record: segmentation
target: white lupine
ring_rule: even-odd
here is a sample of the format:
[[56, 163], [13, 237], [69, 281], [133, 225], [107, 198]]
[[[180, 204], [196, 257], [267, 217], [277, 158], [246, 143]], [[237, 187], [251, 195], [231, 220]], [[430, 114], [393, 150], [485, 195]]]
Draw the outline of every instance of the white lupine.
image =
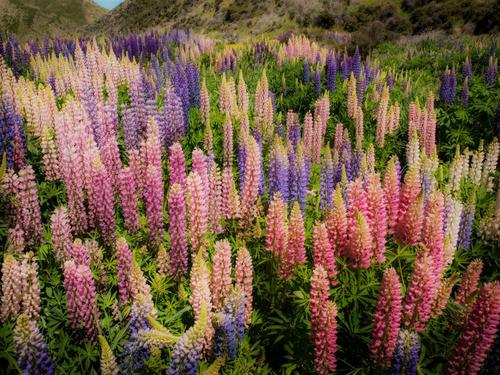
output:
[[469, 172], [470, 162], [470, 157], [471, 153], [467, 148], [464, 152], [464, 153], [461, 158], [462, 168], [462, 178], [464, 178], [468, 176]]
[[472, 157], [471, 166], [469, 172], [469, 177], [475, 185], [479, 185], [481, 181], [484, 157], [483, 144], [483, 140], [481, 140], [479, 147], [477, 151], [473, 153]]
[[406, 156], [407, 157], [408, 169], [409, 169], [413, 166], [417, 167], [418, 169], [420, 166], [420, 150], [418, 136], [416, 132], [413, 135], [407, 145]]
[[482, 177], [482, 182], [486, 187], [488, 191], [493, 191], [493, 177], [489, 175], [495, 172], [497, 165], [499, 153], [500, 146], [497, 138], [495, 138], [489, 146], [484, 164], [484, 167]]
[[458, 240], [461, 217], [463, 208], [463, 204], [458, 200], [454, 198], [450, 195], [446, 196], [447, 216], [447, 223], [445, 235], [445, 263], [449, 264], [453, 261], [454, 253], [456, 249]]

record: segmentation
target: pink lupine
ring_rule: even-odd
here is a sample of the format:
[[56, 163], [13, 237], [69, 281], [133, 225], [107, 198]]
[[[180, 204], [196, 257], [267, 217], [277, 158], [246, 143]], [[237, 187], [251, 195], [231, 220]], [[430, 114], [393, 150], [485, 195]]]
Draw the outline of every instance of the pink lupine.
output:
[[456, 295], [455, 300], [456, 303], [463, 306], [467, 309], [471, 307], [474, 302], [475, 298], [475, 292], [477, 291], [480, 277], [483, 267], [483, 263], [481, 259], [474, 259], [468, 266], [463, 276], [462, 281]]
[[97, 336], [99, 320], [99, 315], [97, 306], [96, 295], [95, 282], [92, 276], [90, 269], [87, 265], [77, 265], [72, 261], [66, 261], [64, 265], [64, 285], [66, 292], [68, 316], [72, 330], [76, 330], [82, 327], [85, 332], [85, 338], [88, 340], [94, 340]]
[[41, 306], [40, 291], [40, 287], [38, 275], [38, 264], [33, 252], [25, 254], [19, 266], [19, 271], [22, 282], [22, 312], [32, 319], [36, 320], [40, 315]]
[[134, 179], [134, 184], [136, 192], [138, 198], [142, 197], [144, 189], [144, 185], [143, 160], [139, 150], [133, 149], [128, 151], [129, 166], [132, 172]]
[[358, 268], [369, 268], [373, 254], [373, 241], [368, 222], [362, 212], [356, 209], [353, 219], [349, 222], [348, 237], [346, 249], [346, 255], [352, 260], [353, 267]]
[[91, 256], [88, 250], [84, 245], [80, 238], [76, 238], [73, 242], [67, 253], [68, 256], [68, 260], [72, 260], [75, 264], [80, 265], [78, 264], [90, 265]]
[[209, 174], [208, 204], [209, 218], [210, 228], [213, 233], [221, 233], [223, 229], [221, 224], [222, 216], [222, 194], [221, 190], [222, 186], [222, 179], [219, 167], [217, 165], [213, 160], [210, 165]]
[[185, 157], [181, 146], [178, 142], [173, 144], [170, 148], [169, 162], [170, 180], [170, 185], [177, 183], [185, 190], [186, 184], [186, 164]]
[[42, 134], [41, 141], [41, 146], [43, 157], [43, 161], [45, 169], [45, 176], [47, 181], [54, 181], [60, 179], [60, 170], [61, 166], [58, 157], [57, 146], [55, 141], [52, 136], [50, 128], [45, 128]]
[[120, 198], [125, 222], [125, 226], [129, 232], [136, 232], [140, 228], [138, 212], [137, 192], [136, 191], [133, 173], [129, 166], [121, 170], [119, 177], [119, 186]]
[[117, 276], [118, 274], [118, 290], [121, 304], [124, 305], [129, 301], [132, 296], [130, 281], [130, 275], [132, 267], [132, 253], [124, 237], [119, 237], [116, 242]]
[[352, 226], [352, 223], [354, 223], [356, 210], [360, 211], [371, 226], [371, 216], [369, 212], [368, 199], [366, 191], [363, 186], [363, 179], [359, 178], [349, 184], [348, 193], [348, 199], [349, 205], [348, 216], [349, 226]]
[[202, 185], [201, 185], [205, 195], [208, 195], [208, 170], [207, 159], [203, 151], [198, 148], [195, 148], [192, 153], [192, 160], [191, 171], [196, 172], [199, 176], [201, 180]]
[[60, 207], [56, 208], [51, 216], [51, 236], [53, 248], [54, 253], [56, 260], [61, 261], [66, 260], [68, 256], [68, 252], [73, 243], [71, 227], [69, 221], [68, 212], [66, 207]]
[[246, 153], [244, 183], [241, 200], [241, 217], [250, 222], [252, 220], [255, 214], [255, 204], [258, 197], [259, 187], [259, 183], [261, 176], [261, 152], [257, 143], [253, 137], [249, 136], [247, 139], [246, 149]]
[[387, 230], [387, 222], [386, 199], [384, 192], [381, 185], [379, 175], [375, 173], [371, 173], [368, 177], [367, 188], [369, 211], [373, 241], [374, 260], [379, 263], [383, 263], [385, 259], [385, 238]]
[[448, 365], [445, 374], [466, 374], [475, 375], [479, 372], [494, 342], [500, 320], [500, 283], [496, 281], [484, 285], [480, 291], [475, 303], [472, 307], [460, 336], [449, 359]]
[[[403, 242], [410, 245], [415, 245], [420, 238], [420, 233], [423, 217], [423, 196], [421, 193], [420, 177], [416, 167], [413, 167], [406, 173], [400, 197], [400, 202], [396, 233], [398, 238]], [[412, 216], [416, 214], [420, 214], [420, 217]]]
[[186, 196], [184, 188], [179, 183], [174, 183], [170, 189], [168, 200], [169, 206], [169, 228], [171, 252], [170, 261], [170, 269], [173, 275], [179, 276], [184, 275], [187, 271], [188, 258], [187, 255], [187, 244], [186, 221]]
[[247, 89], [246, 83], [243, 76], [242, 70], [239, 71], [238, 82], [238, 108], [240, 112], [240, 113], [247, 112], [248, 112], [249, 106], [249, 97]]
[[410, 285], [408, 287], [403, 308], [403, 322], [406, 327], [415, 329], [418, 332], [422, 332], [425, 328], [426, 324], [430, 317], [436, 294], [437, 288], [437, 281], [434, 272], [432, 255], [431, 256], [423, 250], [419, 250], [416, 257]]
[[435, 151], [436, 147], [435, 143], [436, 127], [437, 120], [435, 111], [431, 110], [428, 114], [427, 119], [427, 125], [425, 133], [425, 137], [423, 141], [424, 143], [424, 149], [427, 156], [431, 157]]
[[143, 272], [140, 266], [132, 255], [132, 263], [131, 268], [129, 274], [129, 282], [130, 294], [132, 301], [136, 301], [141, 300], [147, 305], [152, 307], [151, 316], [156, 317], [156, 310], [154, 307], [151, 291]]
[[346, 244], [348, 227], [347, 217], [347, 213], [342, 195], [342, 191], [340, 185], [338, 185], [333, 196], [333, 207], [326, 217], [326, 222], [330, 243], [336, 256], [344, 255], [344, 252]]
[[342, 123], [337, 123], [336, 126], [335, 131], [334, 146], [334, 150], [338, 152], [340, 152], [340, 150], [344, 140], [343, 136], [344, 128]]
[[118, 145], [118, 142], [115, 135], [113, 130], [113, 132], [102, 139], [99, 148], [101, 159], [108, 173], [109, 178], [114, 192], [118, 192], [120, 171], [122, 167]]
[[376, 140], [378, 146], [383, 147], [384, 143], [385, 136], [387, 132], [387, 113], [389, 98], [389, 91], [387, 85], [384, 85], [380, 100], [379, 105], [377, 112]]
[[214, 310], [218, 311], [222, 308], [224, 300], [229, 294], [232, 285], [231, 278], [231, 248], [229, 242], [226, 240], [222, 240], [215, 243], [215, 252], [212, 261], [211, 288], [212, 302]]
[[114, 241], [116, 232], [114, 212], [113, 195], [113, 186], [108, 172], [98, 158], [94, 162], [93, 179], [94, 189], [93, 194], [88, 198], [93, 200], [95, 209], [95, 215], [100, 233], [106, 243], [110, 244]]
[[332, 286], [336, 284], [335, 278], [337, 273], [336, 269], [334, 253], [329, 241], [327, 229], [325, 223], [315, 223], [313, 229], [313, 257], [314, 265], [316, 266], [320, 265], [327, 271], [330, 282]]
[[238, 251], [236, 261], [236, 279], [235, 284], [243, 291], [244, 295], [245, 303], [245, 318], [246, 326], [250, 324], [252, 320], [253, 302], [253, 268], [251, 256], [246, 247], [241, 247]]
[[279, 257], [281, 261], [284, 261], [280, 258], [283, 257], [288, 246], [288, 228], [286, 214], [286, 207], [281, 197], [281, 193], [277, 192], [269, 206], [267, 218], [266, 233], [266, 250]]
[[162, 166], [161, 153], [161, 142], [160, 142], [158, 125], [156, 121], [153, 117], [149, 117], [146, 137], [146, 141], [143, 143], [142, 147], [143, 167], [147, 168], [151, 165], [156, 167], [161, 170]]
[[7, 243], [8, 248], [12, 250], [15, 253], [23, 253], [25, 249], [24, 234], [23, 230], [21, 229], [19, 225], [17, 225], [13, 228], [9, 228], [7, 234]]
[[149, 231], [150, 240], [153, 246], [158, 246], [163, 240], [163, 209], [164, 199], [162, 175], [162, 170], [153, 165], [150, 164], [146, 172], [145, 181], [144, 201], [146, 209], [146, 213]]
[[223, 154], [224, 166], [231, 166], [233, 158], [233, 127], [230, 115], [226, 113], [226, 117], [223, 126], [223, 140], [224, 138], [223, 147]]
[[203, 187], [202, 180], [197, 172], [191, 172], [187, 179], [187, 192], [189, 215], [189, 233], [190, 243], [192, 247], [192, 253], [195, 254], [198, 252], [199, 248], [203, 246], [205, 241], [204, 237], [207, 232], [208, 218], [208, 209], [206, 191]]
[[427, 203], [425, 210], [425, 216], [422, 234], [422, 242], [425, 246], [427, 250], [432, 257], [434, 264], [435, 275], [439, 280], [444, 263], [444, 229], [443, 225], [444, 205], [444, 199], [442, 193], [438, 191], [434, 191], [428, 196]]
[[20, 310], [23, 296], [22, 295], [22, 287], [23, 283], [22, 276], [20, 272], [21, 265], [12, 254], [6, 254], [2, 266], [2, 295], [0, 313], [0, 321], [5, 322], [9, 317], [16, 318]]
[[402, 288], [400, 280], [394, 268], [389, 268], [384, 271], [382, 282], [380, 286], [377, 305], [375, 310], [371, 344], [370, 349], [371, 355], [375, 363], [382, 367], [386, 367], [390, 365], [392, 357], [400, 329], [402, 301]]
[[240, 209], [240, 201], [238, 191], [237, 191], [235, 182], [233, 178], [232, 171], [230, 167], [225, 167], [223, 171], [222, 181], [221, 198], [221, 206], [222, 214], [224, 219], [234, 219], [239, 217]]
[[306, 262], [305, 238], [304, 219], [303, 221], [302, 212], [299, 204], [296, 200], [293, 205], [290, 215], [289, 226], [289, 253], [293, 256], [294, 260], [294, 264], [302, 264]]
[[387, 201], [387, 205], [388, 231], [389, 234], [394, 234], [397, 221], [398, 221], [399, 210], [400, 190], [400, 185], [399, 162], [396, 155], [390, 158], [387, 164], [384, 179], [384, 190]]
[[329, 281], [327, 271], [319, 264], [314, 267], [311, 278], [310, 301], [311, 325], [311, 329], [310, 333], [313, 340], [317, 330], [321, 328], [319, 318], [320, 318], [321, 310], [326, 304], [329, 298]]

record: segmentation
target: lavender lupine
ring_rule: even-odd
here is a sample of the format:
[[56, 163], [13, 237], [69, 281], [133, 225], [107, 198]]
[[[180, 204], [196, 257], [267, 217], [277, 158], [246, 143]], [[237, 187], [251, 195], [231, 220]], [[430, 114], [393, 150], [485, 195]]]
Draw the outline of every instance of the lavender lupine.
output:
[[460, 248], [466, 249], [470, 249], [471, 245], [472, 228], [474, 219], [475, 211], [475, 204], [471, 204], [463, 209], [460, 224], [458, 244], [456, 245]]
[[420, 354], [420, 340], [418, 334], [415, 332], [401, 329], [392, 359], [391, 375], [415, 375]]
[[332, 158], [329, 145], [326, 146], [324, 157], [322, 161], [320, 181], [320, 210], [328, 210], [332, 208], [332, 196], [334, 184], [333, 177], [334, 179], [333, 172], [334, 174]]

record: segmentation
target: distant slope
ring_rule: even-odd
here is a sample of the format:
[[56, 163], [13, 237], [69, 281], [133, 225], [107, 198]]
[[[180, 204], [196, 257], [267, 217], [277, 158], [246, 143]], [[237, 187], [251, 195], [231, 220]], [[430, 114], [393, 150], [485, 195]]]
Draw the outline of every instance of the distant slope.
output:
[[135, 32], [157, 27], [162, 28], [189, 28], [196, 31], [215, 32], [228, 39], [234, 39], [264, 33], [278, 33], [282, 31], [298, 31], [321, 32], [325, 30], [349, 31], [353, 34], [354, 42], [368, 48], [383, 41], [406, 35], [434, 30], [441, 30], [459, 33], [485, 33], [498, 32], [500, 27], [500, 1], [496, 0], [326, 0], [159, 0], [126, 0], [122, 4], [101, 18], [86, 30], [101, 33], [131, 31]]
[[76, 31], [86, 25], [93, 22], [106, 13], [105, 9], [99, 6], [92, 0], [0, 0], [0, 31], [5, 32], [13, 33], [22, 38], [39, 36], [42, 37], [46, 36], [63, 35]]

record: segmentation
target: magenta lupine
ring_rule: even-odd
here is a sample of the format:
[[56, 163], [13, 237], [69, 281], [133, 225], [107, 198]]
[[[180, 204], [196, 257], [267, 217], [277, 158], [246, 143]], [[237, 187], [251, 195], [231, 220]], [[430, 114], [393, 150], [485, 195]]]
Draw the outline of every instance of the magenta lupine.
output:
[[333, 209], [327, 214], [326, 221], [330, 243], [336, 256], [344, 255], [344, 252], [346, 244], [348, 228], [347, 213], [344, 202], [340, 185], [338, 185], [333, 195]]
[[370, 266], [373, 255], [373, 241], [368, 222], [366, 218], [360, 210], [356, 209], [354, 213], [353, 219], [349, 221], [348, 236], [346, 248], [346, 254], [351, 260], [353, 267], [358, 268], [367, 268]]
[[5, 322], [8, 317], [16, 318], [20, 310], [23, 296], [22, 295], [22, 290], [23, 280], [20, 271], [21, 265], [12, 254], [6, 254], [2, 266], [2, 296], [0, 312], [0, 321]]
[[475, 292], [477, 291], [480, 277], [483, 267], [483, 263], [481, 259], [474, 259], [468, 266], [463, 276], [462, 281], [456, 295], [455, 300], [456, 303], [463, 306], [468, 310], [474, 302], [475, 298]]
[[336, 320], [337, 316], [337, 308], [335, 302], [329, 301], [322, 308], [320, 314], [321, 329], [316, 332], [314, 340], [315, 350], [315, 360], [314, 358], [315, 369], [318, 374], [323, 375], [329, 374], [336, 371], [336, 358], [335, 354], [337, 349], [337, 324]]
[[443, 225], [444, 203], [444, 199], [442, 193], [438, 191], [430, 193], [425, 210], [425, 216], [422, 234], [422, 243], [425, 245], [426, 249], [432, 257], [434, 265], [435, 275], [439, 280], [444, 263], [444, 229]]
[[96, 209], [95, 214], [100, 234], [106, 243], [110, 244], [114, 242], [116, 229], [115, 224], [113, 196], [113, 186], [108, 172], [105, 167], [99, 159], [95, 159], [93, 167], [93, 180], [94, 188], [93, 193], [89, 198], [89, 200], [93, 200], [93, 207]]
[[386, 171], [384, 177], [384, 190], [387, 201], [387, 210], [388, 232], [390, 234], [394, 234], [396, 225], [398, 220], [399, 211], [400, 189], [400, 184], [399, 163], [397, 156], [393, 156], [388, 162], [386, 167]]
[[224, 166], [231, 166], [233, 158], [233, 127], [230, 115], [226, 113], [226, 117], [223, 126], [223, 156]]
[[289, 253], [293, 256], [294, 260], [294, 264], [302, 264], [306, 261], [305, 238], [304, 220], [303, 219], [299, 204], [296, 200], [293, 205], [290, 215], [289, 224]]
[[232, 285], [231, 278], [231, 248], [229, 243], [226, 239], [215, 242], [215, 252], [212, 261], [211, 288], [212, 302], [214, 310], [217, 311], [222, 308], [224, 300], [229, 294]]
[[84, 331], [85, 338], [88, 340], [95, 340], [97, 336], [99, 320], [99, 315], [97, 306], [96, 295], [95, 282], [92, 276], [90, 269], [87, 265], [77, 265], [72, 261], [66, 261], [64, 265], [64, 285], [66, 292], [68, 315], [71, 327], [75, 331], [82, 327]]
[[366, 188], [368, 196], [369, 214], [370, 215], [371, 229], [373, 241], [374, 262], [383, 263], [385, 259], [385, 238], [387, 231], [387, 222], [386, 199], [383, 189], [380, 182], [379, 174], [373, 173], [368, 176], [367, 186]]
[[188, 175], [187, 182], [187, 192], [189, 215], [189, 236], [193, 256], [198, 252], [199, 248], [203, 246], [205, 242], [204, 237], [207, 232], [208, 218], [208, 209], [206, 191], [202, 184], [202, 180], [197, 172], [192, 172]]
[[351, 223], [354, 223], [356, 210], [360, 211], [363, 215], [370, 225], [371, 216], [369, 212], [368, 199], [367, 195], [362, 178], [358, 178], [350, 183], [348, 189], [348, 197], [347, 201], [349, 202], [348, 216], [349, 226], [352, 226]]
[[222, 178], [220, 170], [215, 161], [211, 161], [209, 172], [208, 207], [210, 228], [213, 233], [221, 233], [223, 230], [221, 223], [222, 219], [222, 194], [221, 190], [222, 186]]
[[484, 285], [479, 294], [468, 316], [459, 338], [449, 359], [448, 366], [445, 372], [447, 374], [460, 374], [475, 375], [479, 372], [494, 342], [500, 320], [500, 284], [496, 281]]
[[151, 244], [154, 246], [158, 246], [163, 240], [163, 205], [164, 199], [162, 175], [162, 170], [153, 165], [149, 165], [145, 177], [145, 185], [144, 200]]
[[170, 179], [169, 179], [171, 185], [178, 183], [184, 190], [186, 186], [186, 163], [184, 154], [181, 147], [180, 143], [174, 143], [170, 148], [169, 163]]
[[186, 196], [184, 188], [179, 183], [174, 183], [170, 188], [168, 200], [169, 206], [169, 216], [170, 252], [170, 269], [172, 274], [178, 276], [186, 274], [188, 262], [187, 245], [186, 218]]
[[313, 229], [313, 257], [314, 265], [316, 266], [320, 265], [327, 271], [330, 282], [332, 286], [337, 283], [335, 279], [337, 273], [336, 269], [334, 253], [329, 241], [327, 229], [325, 223], [315, 223]]
[[410, 285], [408, 287], [403, 308], [403, 322], [406, 327], [415, 329], [418, 332], [422, 332], [425, 328], [426, 324], [430, 317], [436, 294], [437, 288], [437, 280], [434, 274], [433, 259], [425, 250], [420, 249], [416, 257]]
[[379, 291], [377, 304], [374, 316], [374, 320], [370, 348], [371, 356], [375, 363], [382, 367], [386, 367], [390, 365], [392, 357], [400, 329], [402, 302], [402, 288], [400, 280], [394, 268], [385, 269]]
[[78, 238], [73, 241], [72, 246], [68, 250], [68, 260], [72, 260], [75, 264], [79, 265], [82, 264], [86, 265], [90, 265], [90, 261], [91, 257], [89, 252], [81, 240]]
[[119, 237], [116, 242], [117, 275], [118, 277], [118, 288], [120, 300], [120, 304], [124, 305], [131, 299], [132, 295], [130, 280], [130, 275], [132, 267], [132, 253], [124, 237]]
[[137, 192], [136, 191], [133, 173], [130, 167], [126, 167], [121, 169], [119, 177], [119, 187], [120, 199], [125, 222], [125, 226], [129, 232], [136, 232], [140, 228], [138, 212]]
[[244, 294], [245, 304], [245, 318], [246, 326], [250, 324], [252, 320], [253, 302], [253, 270], [252, 259], [246, 247], [241, 247], [238, 251], [236, 261], [236, 286], [240, 288]]
[[63, 207], [56, 208], [51, 216], [51, 237], [53, 250], [56, 260], [60, 262], [67, 259], [69, 250], [72, 245], [73, 240], [72, 235], [71, 227], [69, 221], [68, 212], [67, 208], [63, 206]]
[[252, 135], [247, 138], [245, 168], [244, 183], [241, 200], [241, 216], [247, 221], [251, 221], [255, 214], [255, 204], [257, 200], [259, 191], [259, 183], [261, 175], [261, 152], [259, 147]]

